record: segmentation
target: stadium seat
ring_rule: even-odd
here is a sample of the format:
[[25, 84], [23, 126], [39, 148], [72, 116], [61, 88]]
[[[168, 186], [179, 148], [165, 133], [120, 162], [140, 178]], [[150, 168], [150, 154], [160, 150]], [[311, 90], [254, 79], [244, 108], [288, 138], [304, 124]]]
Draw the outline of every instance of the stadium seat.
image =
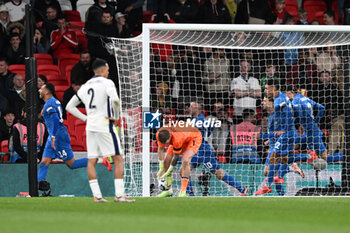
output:
[[65, 10], [64, 9], [63, 13], [66, 17], [68, 22], [69, 21], [81, 21], [81, 17], [79, 12], [74, 10]]
[[143, 11], [142, 23], [149, 23], [149, 20], [150, 22], [152, 15], [155, 13], [152, 11]]
[[78, 54], [66, 54], [64, 55], [60, 55], [62, 56], [58, 57], [58, 64], [60, 71], [61, 75], [62, 73], [62, 78], [63, 78], [67, 81], [67, 85], [69, 83], [68, 79], [65, 74], [66, 74], [66, 66], [69, 65], [73, 65], [73, 66], [77, 64], [78, 63], [80, 59], [80, 55]]
[[13, 73], [21, 74], [24, 78], [25, 76], [25, 65], [10, 65], [9, 67], [8, 65], [8, 70], [9, 70]]
[[94, 3], [94, 1], [92, 0], [78, 0], [77, 3], [77, 10], [80, 14], [82, 23], [83, 22], [85, 22], [86, 18], [86, 13], [90, 6], [91, 7]]
[[70, 87], [65, 85], [64, 86], [60, 85], [55, 85], [55, 93], [57, 98], [62, 102], [64, 93], [64, 91], [68, 89]]
[[53, 64], [53, 60], [51, 55], [50, 54], [40, 53], [35, 53], [34, 56], [37, 60], [37, 65], [51, 65]]
[[339, 20], [339, 16], [338, 3], [338, 1], [333, 1], [331, 6], [331, 10], [335, 13], [335, 23], [338, 24], [343, 23], [342, 18], [341, 16]]
[[68, 82], [69, 86], [71, 85], [71, 71], [74, 66], [75, 65], [67, 65], [65, 68], [65, 76]]
[[[3, 140], [1, 143], [1, 152], [9, 152], [8, 147], [8, 140]], [[9, 160], [9, 154], [5, 154], [1, 156], [1, 162], [8, 162]]]
[[68, 23], [72, 24], [70, 26], [70, 28], [76, 32], [79, 46], [79, 51], [82, 51], [87, 50], [88, 46], [88, 42], [85, 34], [83, 30], [84, 30], [85, 26], [85, 23], [80, 21], [72, 21]]
[[285, 5], [285, 10], [291, 15], [295, 17], [295, 18], [297, 22], [298, 8], [298, 3], [294, 0], [286, 0]]
[[314, 18], [312, 19], [311, 20], [311, 21], [316, 19], [317, 20], [322, 24], [324, 24], [324, 17], [323, 19], [324, 12], [323, 11], [319, 11], [314, 14]]
[[67, 0], [58, 0], [59, 3], [63, 12], [65, 11], [72, 10], [72, 6], [71, 1]]
[[86, 141], [82, 141], [76, 138], [78, 137], [75, 136], [71, 136], [71, 146], [73, 151], [86, 151]]
[[38, 65], [37, 72], [39, 74], [45, 75], [48, 80], [48, 82], [52, 83], [55, 85], [64, 85], [68, 86], [68, 82], [66, 79], [62, 78], [60, 74], [59, 67], [55, 65]]
[[306, 0], [303, 5], [305, 10], [308, 12], [308, 21], [311, 22], [314, 18], [315, 20], [315, 13], [320, 11], [325, 12], [327, 9], [326, 3], [322, 1], [314, 0]]

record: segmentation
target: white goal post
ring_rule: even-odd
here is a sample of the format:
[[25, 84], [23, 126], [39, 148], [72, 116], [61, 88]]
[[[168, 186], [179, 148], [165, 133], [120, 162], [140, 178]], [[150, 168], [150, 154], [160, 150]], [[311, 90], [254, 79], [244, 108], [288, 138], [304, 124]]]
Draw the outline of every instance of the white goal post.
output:
[[[152, 99], [151, 92], [152, 87], [151, 83], [152, 69], [150, 62], [152, 43], [176, 46], [217, 49], [224, 49], [229, 55], [232, 63], [232, 56], [238, 51], [245, 50], [261, 52], [274, 50], [279, 51], [283, 50], [323, 48], [331, 46], [340, 47], [350, 45], [350, 26], [326, 26], [304, 25], [239, 25], [231, 24], [225, 25], [209, 24], [143, 24], [142, 35], [136, 38], [124, 39], [111, 38], [114, 43], [120, 83], [120, 94], [122, 102], [123, 111], [126, 115], [131, 113], [125, 113], [132, 107], [138, 107], [147, 112], [153, 108], [150, 103]], [[142, 173], [142, 182], [138, 179], [131, 178], [135, 186], [142, 186], [142, 188], [136, 187], [134, 195], [146, 197], [152, 196], [150, 186], [155, 183], [150, 164], [156, 162], [156, 152], [150, 152], [152, 137], [150, 130], [136, 129], [134, 134], [140, 134], [141, 142], [140, 149], [135, 153], [134, 142], [122, 140], [129, 149], [126, 153], [126, 163], [130, 164], [132, 172], [132, 163], [141, 164], [141, 168], [134, 172]], [[342, 90], [345, 100], [349, 100], [349, 91], [344, 88], [349, 87], [349, 78], [343, 76]], [[348, 116], [346, 114], [343, 132], [343, 143], [346, 144], [346, 120]], [[135, 72], [133, 77], [134, 84], [124, 77], [131, 72]], [[346, 158], [346, 145], [344, 145], [343, 169]], [[256, 73], [261, 76], [263, 67], [258, 67]], [[341, 69], [348, 68], [343, 59]], [[135, 101], [135, 90], [141, 91]], [[300, 186], [309, 187], [311, 180]], [[344, 104], [344, 112], [348, 112], [346, 102]], [[302, 38], [298, 37], [294, 33], [301, 33]], [[310, 171], [310, 178], [314, 182], [318, 177], [312, 179]], [[237, 59], [239, 63], [245, 59]], [[301, 183], [297, 180], [293, 184]], [[294, 189], [290, 193], [296, 194]], [[327, 175], [336, 173], [332, 171]], [[287, 69], [282, 72], [287, 73]], [[343, 161], [338, 161], [339, 165]], [[290, 180], [295, 179], [291, 176]], [[202, 68], [199, 72], [203, 72]], [[258, 185], [254, 183], [254, 187]]]

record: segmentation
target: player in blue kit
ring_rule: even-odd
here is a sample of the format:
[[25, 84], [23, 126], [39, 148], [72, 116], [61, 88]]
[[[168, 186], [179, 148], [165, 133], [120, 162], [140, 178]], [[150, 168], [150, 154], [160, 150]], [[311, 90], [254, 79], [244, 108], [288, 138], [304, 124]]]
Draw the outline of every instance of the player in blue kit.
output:
[[292, 153], [294, 149], [294, 145], [296, 141], [296, 130], [294, 125], [294, 121], [292, 109], [290, 100], [286, 95], [279, 91], [279, 84], [277, 80], [273, 79], [269, 79], [266, 83], [265, 88], [266, 93], [268, 98], [274, 99], [274, 134], [277, 138], [276, 142], [270, 149], [271, 154], [270, 159], [269, 169], [267, 177], [266, 185], [256, 192], [255, 193], [256, 195], [260, 195], [268, 193], [272, 191], [271, 187], [275, 174], [279, 170], [278, 177], [284, 177], [287, 171], [288, 164], [288, 154]]
[[62, 110], [61, 103], [54, 97], [55, 89], [53, 84], [47, 83], [39, 89], [40, 98], [44, 100], [45, 102], [42, 113], [43, 114], [43, 118], [48, 130], [49, 136], [45, 146], [40, 166], [38, 173], [38, 178], [39, 186], [40, 188], [40, 182], [45, 180], [48, 172], [48, 167], [53, 159], [59, 158], [63, 160], [70, 169], [74, 169], [83, 167], [87, 167], [88, 158], [74, 159], [73, 152], [70, 143], [70, 138], [66, 128], [63, 123], [62, 114]]
[[[196, 124], [200, 127], [196, 127], [202, 132], [203, 141], [197, 153], [192, 157], [191, 162], [191, 170], [203, 164], [204, 168], [205, 167], [220, 180], [224, 181], [226, 183], [231, 186], [236, 188], [241, 194], [241, 196], [249, 196], [249, 188], [243, 186], [238, 182], [230, 175], [225, 172], [221, 167], [218, 161], [216, 160], [213, 148], [209, 144], [206, 139], [211, 133], [214, 129], [214, 127], [206, 127], [202, 124]], [[202, 111], [202, 103], [199, 101], [192, 101], [190, 107], [190, 112], [192, 116], [195, 120], [195, 122], [205, 122], [205, 117]], [[190, 181], [187, 187], [187, 195], [194, 196], [192, 186]], [[158, 196], [161, 197], [170, 196], [169, 191], [164, 191]]]
[[[280, 196], [284, 195], [283, 187], [282, 185], [284, 182], [284, 178], [283, 176], [289, 172], [293, 172], [299, 175], [304, 178], [304, 174], [302, 170], [297, 165], [296, 161], [305, 161], [311, 157], [310, 155], [306, 154], [296, 154], [292, 153], [288, 155], [288, 164], [292, 163], [291, 166], [286, 166], [280, 165], [277, 176], [274, 177], [275, 186], [277, 191]], [[262, 101], [263, 109], [269, 113], [269, 117], [268, 119], [267, 126], [268, 132], [264, 134], [260, 134], [260, 138], [267, 140], [271, 148], [273, 148], [277, 140], [277, 138], [274, 132], [275, 118], [273, 100], [266, 97]], [[272, 151], [270, 150], [267, 158], [265, 164], [264, 175], [267, 176], [269, 168]], [[304, 138], [300, 137], [296, 131], [293, 136], [296, 138], [295, 143], [301, 142]], [[292, 152], [292, 149], [289, 151]]]
[[317, 103], [301, 94], [295, 92], [291, 85], [287, 90], [287, 95], [292, 101], [292, 107], [296, 124], [300, 124], [304, 128], [305, 132], [306, 141], [308, 148], [315, 151], [317, 155], [322, 157], [325, 160], [327, 160], [327, 151], [322, 139], [323, 133], [319, 128], [317, 124], [323, 116], [325, 109], [323, 105]]

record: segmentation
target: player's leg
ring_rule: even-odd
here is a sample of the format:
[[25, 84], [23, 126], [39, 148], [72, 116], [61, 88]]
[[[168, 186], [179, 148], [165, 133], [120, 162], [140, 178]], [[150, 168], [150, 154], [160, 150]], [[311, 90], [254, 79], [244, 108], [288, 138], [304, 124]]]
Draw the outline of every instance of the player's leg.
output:
[[44, 157], [43, 157], [39, 166], [38, 177], [38, 182], [39, 182], [46, 179], [48, 170], [48, 166], [49, 166], [52, 160], [52, 158]]
[[112, 156], [112, 158], [114, 162], [114, 172], [115, 196], [115, 202], [134, 202], [135, 200], [130, 198], [125, 195], [125, 191], [123, 178], [124, 174], [124, 161], [122, 156], [120, 155], [114, 155], [116, 156]]
[[[164, 187], [165, 189], [156, 197], [169, 197], [173, 195], [172, 185], [173, 177], [172, 175], [171, 175], [164, 178], [165, 185]], [[173, 147], [171, 146], [169, 146], [164, 158], [164, 171], [167, 171], [170, 166], [171, 161], [173, 156]], [[161, 182], [160, 180], [157, 182]], [[161, 173], [160, 177], [162, 175]], [[157, 175], [158, 177], [158, 174]]]
[[275, 175], [278, 170], [279, 164], [278, 166], [278, 161], [277, 154], [273, 151], [277, 150], [275, 148], [277, 143], [277, 149], [279, 145], [277, 141], [275, 145], [272, 149], [271, 147], [268, 158], [268, 162], [264, 164], [269, 168], [267, 168], [265, 169], [265, 173], [267, 173], [267, 175], [266, 184], [259, 190], [255, 192], [255, 195], [260, 195], [268, 193], [272, 191], [271, 185], [272, 185], [274, 178]]
[[98, 133], [89, 131], [86, 131], [87, 147], [88, 156], [87, 173], [89, 181], [89, 185], [91, 189], [94, 199], [95, 202], [108, 202], [103, 197], [99, 186], [96, 174], [96, 166], [100, 152], [99, 147], [99, 137]]
[[60, 154], [64, 155], [64, 158], [61, 158], [70, 169], [75, 169], [85, 167], [87, 167], [88, 163], [88, 158], [85, 158], [75, 159], [73, 153], [72, 149], [67, 148], [65, 149], [58, 149], [57, 147], [57, 152]]
[[188, 184], [190, 176], [191, 167], [190, 166], [190, 162], [195, 153], [193, 150], [189, 149], [187, 149], [183, 154], [181, 164], [181, 172], [182, 170], [181, 177], [181, 187], [179, 195], [179, 197], [182, 197], [186, 196], [186, 191]]
[[[204, 142], [203, 142], [200, 147], [197, 153], [192, 157], [190, 165], [191, 167], [191, 171], [196, 168], [202, 164], [203, 164], [205, 151]], [[187, 187], [186, 191], [187, 195], [192, 196], [194, 196], [194, 193], [192, 185], [191, 178], [189, 178], [188, 186]], [[180, 174], [182, 174], [182, 169], [180, 169]]]

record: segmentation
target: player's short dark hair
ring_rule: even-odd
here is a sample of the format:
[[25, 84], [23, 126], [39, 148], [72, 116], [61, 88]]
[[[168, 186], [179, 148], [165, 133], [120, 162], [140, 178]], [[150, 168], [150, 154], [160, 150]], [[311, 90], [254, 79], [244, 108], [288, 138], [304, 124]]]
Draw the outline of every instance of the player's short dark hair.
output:
[[249, 116], [251, 115], [255, 115], [255, 111], [251, 109], [244, 109], [242, 115], [243, 119], [244, 119]]
[[54, 97], [55, 93], [55, 88], [53, 84], [51, 83], [47, 83], [46, 82], [45, 87]]
[[164, 129], [160, 131], [159, 132], [158, 137], [159, 141], [163, 144], [165, 144], [168, 139], [169, 139], [171, 135], [169, 131], [169, 130]]
[[296, 93], [296, 89], [294, 85], [287, 85], [286, 87], [286, 91], [293, 92], [291, 93]]
[[93, 71], [95, 71], [100, 68], [103, 67], [104, 67], [108, 64], [107, 63], [105, 60], [98, 58], [97, 58], [93, 61], [92, 66]]
[[266, 80], [266, 85], [271, 86], [273, 86], [277, 89], [279, 89], [280, 83], [278, 79], [270, 78]]

